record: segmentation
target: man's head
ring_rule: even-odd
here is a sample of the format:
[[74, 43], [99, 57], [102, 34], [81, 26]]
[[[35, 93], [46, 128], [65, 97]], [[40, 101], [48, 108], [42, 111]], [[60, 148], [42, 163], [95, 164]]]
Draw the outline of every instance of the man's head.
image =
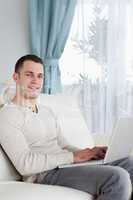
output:
[[34, 55], [26, 55], [17, 60], [17, 61], [15, 65], [15, 70], [13, 76], [14, 81], [16, 82], [17, 90], [17, 95], [20, 95], [21, 98], [30, 99], [36, 99], [38, 96], [42, 88], [44, 75], [43, 65], [43, 61], [38, 56]]

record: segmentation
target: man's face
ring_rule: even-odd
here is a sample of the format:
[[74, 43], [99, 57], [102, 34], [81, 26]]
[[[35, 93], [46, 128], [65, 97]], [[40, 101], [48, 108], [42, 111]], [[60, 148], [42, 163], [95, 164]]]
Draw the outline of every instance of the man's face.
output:
[[23, 64], [22, 68], [21, 68], [19, 73], [14, 73], [14, 79], [16, 82], [17, 86], [19, 89], [20, 95], [25, 97], [27, 99], [33, 99], [37, 98], [40, 93], [41, 90], [43, 85], [44, 72], [43, 71], [43, 65], [39, 63], [37, 63], [33, 61], [25, 61]]

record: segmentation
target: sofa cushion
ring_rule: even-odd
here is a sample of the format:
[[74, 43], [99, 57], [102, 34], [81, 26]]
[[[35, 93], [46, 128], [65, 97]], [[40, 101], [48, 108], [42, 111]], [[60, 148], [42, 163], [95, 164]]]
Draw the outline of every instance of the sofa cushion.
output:
[[62, 93], [62, 94], [51, 95], [41, 94], [38, 100], [39, 102], [40, 103], [51, 108], [57, 117], [59, 121], [62, 133], [65, 138], [66, 136], [66, 138], [71, 145], [75, 145], [76, 147], [83, 148], [88, 147], [92, 147], [94, 146], [94, 142], [92, 137], [88, 130], [88, 129], [82, 114], [78, 105], [78, 102], [76, 96]]
[[4, 183], [0, 183], [0, 195], [2, 199], [3, 200], [44, 200], [44, 199], [49, 200], [90, 200], [94, 199], [92, 197], [92, 196], [84, 192], [78, 190], [72, 189], [65, 187], [59, 186], [55, 186], [36, 184], [27, 183], [15, 182], [6, 182]]

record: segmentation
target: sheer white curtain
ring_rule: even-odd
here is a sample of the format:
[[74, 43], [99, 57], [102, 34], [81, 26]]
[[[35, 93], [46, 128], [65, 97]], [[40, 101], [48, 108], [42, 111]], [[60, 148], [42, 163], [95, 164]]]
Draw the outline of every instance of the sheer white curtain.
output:
[[65, 92], [71, 91], [73, 93], [76, 88], [80, 89], [78, 94], [80, 95], [80, 105], [83, 112], [89, 128], [92, 133], [110, 133], [114, 124], [119, 117], [133, 114], [133, 71], [132, 67], [133, 55], [132, 56], [133, 48], [133, 41], [132, 37], [133, 33], [133, 18], [132, 13], [133, 5], [132, 0], [77, 0], [77, 7], [69, 39], [61, 61], [62, 82]]
[[127, 10], [128, 3], [127, 5], [127, 0], [117, 0], [114, 2], [110, 0], [108, 5], [109, 9], [109, 17], [108, 24], [107, 37], [108, 35], [107, 44], [107, 88], [106, 117], [106, 126], [107, 130], [110, 130], [119, 116], [123, 115], [125, 111], [126, 111], [124, 107], [125, 103], [126, 85], [127, 78], [126, 73], [126, 68], [128, 67], [126, 62], [127, 40], [127, 23], [128, 19]]

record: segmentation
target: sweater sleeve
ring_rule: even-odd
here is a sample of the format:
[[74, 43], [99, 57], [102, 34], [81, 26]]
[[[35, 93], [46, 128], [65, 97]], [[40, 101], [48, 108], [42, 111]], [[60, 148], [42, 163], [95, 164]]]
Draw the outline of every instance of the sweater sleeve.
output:
[[73, 152], [81, 150], [81, 149], [75, 146], [70, 144], [65, 137], [64, 137], [60, 127], [60, 124], [57, 118], [56, 119], [56, 125], [57, 129], [58, 143], [61, 147], [63, 149], [65, 149], [71, 152]]
[[[21, 175], [31, 175], [45, 171], [56, 168], [58, 166], [64, 164], [68, 164], [73, 162], [73, 153], [71, 152], [65, 152], [48, 154], [44, 152], [37, 152], [33, 150], [30, 148], [24, 135], [21, 128], [22, 124], [17, 122], [19, 121], [19, 118], [22, 118], [22, 116], [16, 116], [16, 118], [13, 117], [14, 115], [8, 112], [4, 113], [5, 112], [0, 112], [0, 142], [3, 148], [11, 161], [15, 167]], [[17, 120], [18, 117], [18, 121]]]

